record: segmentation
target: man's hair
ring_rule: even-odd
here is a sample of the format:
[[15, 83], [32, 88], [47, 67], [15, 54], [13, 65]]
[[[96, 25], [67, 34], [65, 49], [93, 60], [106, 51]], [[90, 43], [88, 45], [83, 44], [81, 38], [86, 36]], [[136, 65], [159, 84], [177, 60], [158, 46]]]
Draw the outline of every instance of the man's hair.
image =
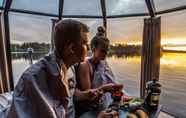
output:
[[67, 46], [72, 43], [77, 44], [75, 43], [80, 43], [81, 36], [81, 32], [88, 32], [88, 26], [78, 21], [70, 19], [66, 19], [68, 20], [62, 20], [57, 23], [54, 30], [54, 42], [55, 48], [60, 54], [66, 45]]
[[106, 36], [105, 38], [105, 29], [103, 27], [99, 26], [97, 29], [97, 33], [96, 36], [94, 36], [90, 43], [91, 49], [92, 51], [94, 48], [98, 48], [98, 46], [105, 46], [103, 47], [108, 46], [109, 46], [109, 40]]

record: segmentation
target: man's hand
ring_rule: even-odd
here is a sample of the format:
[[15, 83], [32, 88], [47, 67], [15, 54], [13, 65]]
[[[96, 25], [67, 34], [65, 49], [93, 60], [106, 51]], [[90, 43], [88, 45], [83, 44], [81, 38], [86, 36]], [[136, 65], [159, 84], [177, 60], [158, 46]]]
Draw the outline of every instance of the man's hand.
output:
[[119, 113], [118, 112], [113, 110], [107, 109], [108, 110], [101, 111], [98, 116], [98, 118], [119, 118]]
[[105, 92], [109, 92], [120, 91], [123, 87], [123, 85], [122, 84], [118, 84], [110, 83], [111, 84], [106, 84], [100, 87], [99, 89], [103, 90], [104, 94]]

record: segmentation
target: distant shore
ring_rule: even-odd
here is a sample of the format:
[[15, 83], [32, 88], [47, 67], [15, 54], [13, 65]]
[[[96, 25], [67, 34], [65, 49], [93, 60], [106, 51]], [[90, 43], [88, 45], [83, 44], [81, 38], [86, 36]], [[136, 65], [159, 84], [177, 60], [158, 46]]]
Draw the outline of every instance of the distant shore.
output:
[[162, 50], [163, 52], [176, 53], [186, 53], [186, 51], [174, 50]]

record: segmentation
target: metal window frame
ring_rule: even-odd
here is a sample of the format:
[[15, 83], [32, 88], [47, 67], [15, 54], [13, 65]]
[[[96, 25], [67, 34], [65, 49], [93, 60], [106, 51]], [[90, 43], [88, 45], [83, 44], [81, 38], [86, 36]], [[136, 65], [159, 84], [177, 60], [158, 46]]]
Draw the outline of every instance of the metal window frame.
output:
[[145, 0], [147, 8], [148, 8], [149, 14], [151, 17], [155, 17], [156, 15], [156, 11], [155, 7], [154, 2], [153, 0]]
[[[17, 13], [29, 14], [33, 15], [37, 15], [50, 17], [54, 17], [59, 18], [59, 14], [56, 14], [46, 13], [33, 11], [20, 9], [15, 9], [11, 8], [7, 11], [15, 13]], [[107, 15], [106, 18], [108, 19], [117, 18], [121, 18], [136, 17], [143, 17], [150, 16], [149, 13], [133, 13], [131, 14], [112, 15]], [[160, 11], [156, 11], [155, 14], [156, 15], [166, 15], [164, 14], [172, 13], [180, 11], [186, 10], [186, 5], [182, 5], [184, 6], [181, 6], [165, 10]], [[104, 16], [88, 15], [61, 15], [62, 18], [89, 18], [102, 19], [103, 17]], [[0, 7], [0, 11], [1, 9], [3, 12], [4, 8], [2, 7]]]
[[104, 0], [100, 0], [102, 13], [103, 23], [104, 28], [105, 27], [106, 33], [107, 35], [107, 16], [106, 7], [106, 3], [105, 2], [107, 1]]
[[58, 19], [61, 20], [62, 18], [63, 11], [64, 5], [64, 0], [59, 0], [59, 9], [58, 13], [59, 11], [58, 15]]

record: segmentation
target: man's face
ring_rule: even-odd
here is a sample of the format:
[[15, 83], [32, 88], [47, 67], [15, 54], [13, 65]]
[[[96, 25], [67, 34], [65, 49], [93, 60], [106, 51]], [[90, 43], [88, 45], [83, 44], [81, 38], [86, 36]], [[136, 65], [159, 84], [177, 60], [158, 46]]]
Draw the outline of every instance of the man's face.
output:
[[75, 49], [75, 53], [77, 58], [77, 61], [80, 62], [84, 61], [86, 56], [87, 56], [87, 52], [88, 46], [87, 48], [88, 44], [88, 35], [87, 37], [88, 33], [86, 32], [81, 32], [81, 36], [80, 43], [76, 45], [79, 45], [75, 47], [78, 47]]

